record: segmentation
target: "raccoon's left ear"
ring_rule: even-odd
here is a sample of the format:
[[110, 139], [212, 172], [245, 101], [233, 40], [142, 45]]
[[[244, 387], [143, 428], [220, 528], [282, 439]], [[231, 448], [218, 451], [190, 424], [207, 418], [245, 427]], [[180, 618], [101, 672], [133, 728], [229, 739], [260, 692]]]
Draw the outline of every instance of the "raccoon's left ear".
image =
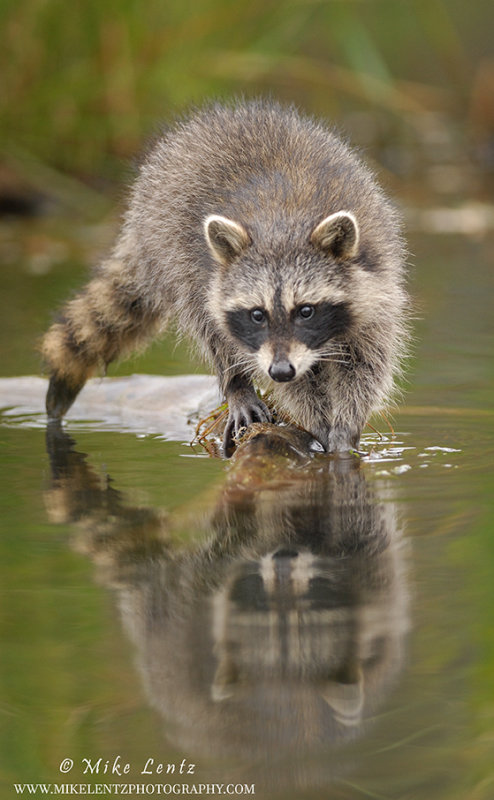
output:
[[204, 229], [206, 240], [213, 256], [221, 265], [228, 266], [233, 260], [237, 256], [250, 244], [250, 238], [244, 227], [238, 223], [225, 217], [217, 215], [210, 215], [204, 221]]
[[334, 257], [342, 259], [348, 259], [353, 257], [358, 253], [359, 237], [359, 227], [355, 217], [350, 211], [340, 211], [330, 215], [317, 225], [311, 235], [311, 240], [313, 244], [323, 250], [330, 252]]

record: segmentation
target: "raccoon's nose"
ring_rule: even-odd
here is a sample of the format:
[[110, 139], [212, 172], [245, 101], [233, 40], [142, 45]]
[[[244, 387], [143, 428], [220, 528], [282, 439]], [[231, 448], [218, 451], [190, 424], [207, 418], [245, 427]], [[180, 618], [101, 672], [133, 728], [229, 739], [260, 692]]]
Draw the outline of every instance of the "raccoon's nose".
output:
[[282, 360], [278, 361], [274, 361], [269, 368], [268, 373], [273, 380], [279, 382], [286, 382], [292, 380], [295, 375], [295, 369], [291, 363], [287, 360]]

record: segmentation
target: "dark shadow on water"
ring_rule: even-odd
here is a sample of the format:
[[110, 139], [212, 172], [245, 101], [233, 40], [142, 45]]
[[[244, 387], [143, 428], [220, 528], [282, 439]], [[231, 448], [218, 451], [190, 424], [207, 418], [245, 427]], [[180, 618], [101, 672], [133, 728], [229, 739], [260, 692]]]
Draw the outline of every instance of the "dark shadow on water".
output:
[[177, 518], [163, 510], [135, 507], [87, 464], [86, 455], [75, 451], [73, 440], [60, 428], [50, 428], [46, 436], [53, 478], [46, 495], [48, 509], [53, 520], [74, 523], [74, 545], [94, 562], [101, 580], [114, 590], [124, 627], [136, 647], [141, 676], [151, 703], [165, 719], [168, 738], [193, 759], [204, 758], [235, 767], [235, 776], [284, 789], [325, 785], [350, 773], [354, 759], [343, 746], [365, 735], [378, 708], [389, 695], [403, 665], [404, 640], [408, 626], [407, 596], [400, 534], [395, 507], [375, 482], [369, 482], [357, 460], [311, 456], [303, 433], [279, 428], [250, 439], [239, 451], [209, 509], [189, 524], [190, 538], [177, 534]]

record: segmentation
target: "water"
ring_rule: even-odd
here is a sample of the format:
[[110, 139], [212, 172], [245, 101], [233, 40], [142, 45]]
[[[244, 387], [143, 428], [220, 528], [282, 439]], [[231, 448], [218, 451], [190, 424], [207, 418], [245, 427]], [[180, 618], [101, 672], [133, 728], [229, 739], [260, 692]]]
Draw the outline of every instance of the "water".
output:
[[[492, 252], [488, 240], [415, 236], [411, 244], [416, 265], [417, 343], [406, 401], [393, 418], [394, 436], [377, 420], [385, 440], [370, 431], [363, 441], [368, 455], [358, 467], [320, 457], [310, 464], [273, 459], [259, 464], [253, 455], [230, 465], [194, 454], [187, 444], [73, 423], [67, 429], [73, 441], [58, 435], [45, 441], [44, 426], [9, 416], [0, 429], [2, 467], [0, 563], [2, 606], [1, 797], [15, 797], [14, 783], [254, 784], [259, 797], [410, 800], [492, 800], [492, 734], [494, 719], [494, 637], [492, 623], [494, 575], [492, 356]], [[20, 283], [33, 297], [35, 325], [48, 313], [48, 283], [35, 303], [35, 286], [44, 276], [25, 273]], [[12, 289], [6, 305], [5, 349], [13, 339], [22, 301]], [[28, 354], [8, 372], [20, 374], [34, 368]], [[157, 359], [130, 367], [142, 371], [160, 369]], [[86, 759], [99, 764], [99, 773], [84, 774]], [[74, 761], [69, 773], [59, 771], [64, 758]], [[123, 764], [130, 764], [128, 774], [117, 775]]]

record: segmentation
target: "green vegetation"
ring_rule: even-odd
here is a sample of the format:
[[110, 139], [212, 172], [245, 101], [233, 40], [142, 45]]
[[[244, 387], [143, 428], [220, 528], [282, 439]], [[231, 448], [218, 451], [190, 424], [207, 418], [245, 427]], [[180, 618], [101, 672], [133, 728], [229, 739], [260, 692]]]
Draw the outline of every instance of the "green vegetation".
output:
[[492, 31], [491, 3], [487, 0], [467, 4], [459, 0], [254, 0], [248, 3], [233, 3], [228, 0], [202, 0], [198, 4], [181, 0], [86, 0], [68, 5], [62, 0], [0, 0], [0, 25], [2, 29], [0, 116], [1, 142], [7, 165], [25, 178], [36, 173], [36, 165], [47, 165], [89, 180], [109, 181], [119, 178], [127, 161], [159, 124], [189, 105], [209, 98], [245, 94], [270, 93], [337, 120], [354, 112], [371, 112], [371, 118], [355, 120], [356, 134], [367, 146], [398, 130], [408, 141], [430, 128], [430, 113], [445, 114], [452, 124], [466, 120], [482, 132], [492, 124]]

